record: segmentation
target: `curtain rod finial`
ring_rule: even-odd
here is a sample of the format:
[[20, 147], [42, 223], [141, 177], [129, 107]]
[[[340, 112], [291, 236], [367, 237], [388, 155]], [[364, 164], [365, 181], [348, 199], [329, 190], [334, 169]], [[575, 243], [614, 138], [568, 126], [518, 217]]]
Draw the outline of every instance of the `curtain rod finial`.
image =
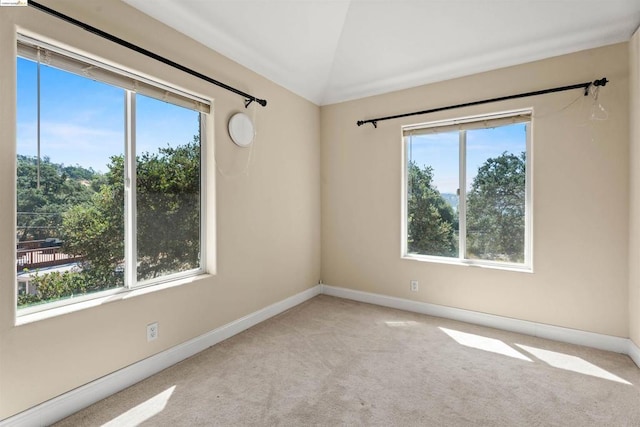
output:
[[253, 97], [249, 98], [246, 98], [245, 101], [245, 108], [249, 108], [248, 107], [251, 103], [255, 101], [256, 102], [259, 104], [264, 107], [267, 105], [267, 101], [263, 99], [260, 99]]
[[371, 123], [375, 129], [376, 127], [377, 129], [377, 120], [360, 120], [358, 121], [357, 122], [357, 126], [359, 126], [359, 127], [367, 123]]
[[606, 86], [607, 83], [609, 83], [609, 80], [605, 77], [602, 78], [593, 82], [594, 86], [598, 87], [599, 86]]

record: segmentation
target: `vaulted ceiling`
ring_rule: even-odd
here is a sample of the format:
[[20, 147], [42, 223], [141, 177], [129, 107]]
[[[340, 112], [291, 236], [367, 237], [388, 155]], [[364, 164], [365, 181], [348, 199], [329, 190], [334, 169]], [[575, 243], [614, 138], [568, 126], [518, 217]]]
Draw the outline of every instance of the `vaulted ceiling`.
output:
[[324, 105], [448, 79], [629, 40], [640, 24], [640, 0], [209, 0], [123, 0], [134, 7], [318, 105]]

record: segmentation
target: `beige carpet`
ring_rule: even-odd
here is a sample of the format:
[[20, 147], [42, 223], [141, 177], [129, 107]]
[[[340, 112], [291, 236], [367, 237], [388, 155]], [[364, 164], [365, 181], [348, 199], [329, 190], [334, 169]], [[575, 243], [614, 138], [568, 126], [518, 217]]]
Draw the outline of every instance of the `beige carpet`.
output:
[[450, 426], [640, 426], [640, 371], [627, 356], [421, 315], [325, 296], [319, 296], [209, 349], [62, 421], [59, 426], [134, 425], [161, 426], [229, 426], [262, 425], [304, 426], [315, 425]]

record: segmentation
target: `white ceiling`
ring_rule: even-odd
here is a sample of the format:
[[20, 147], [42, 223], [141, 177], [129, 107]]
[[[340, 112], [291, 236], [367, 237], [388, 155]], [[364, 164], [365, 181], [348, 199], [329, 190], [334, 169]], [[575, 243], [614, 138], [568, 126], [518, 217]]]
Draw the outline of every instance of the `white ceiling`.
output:
[[628, 40], [640, 24], [640, 0], [177, 0], [123, 0], [134, 7], [318, 105], [324, 105], [453, 78]]

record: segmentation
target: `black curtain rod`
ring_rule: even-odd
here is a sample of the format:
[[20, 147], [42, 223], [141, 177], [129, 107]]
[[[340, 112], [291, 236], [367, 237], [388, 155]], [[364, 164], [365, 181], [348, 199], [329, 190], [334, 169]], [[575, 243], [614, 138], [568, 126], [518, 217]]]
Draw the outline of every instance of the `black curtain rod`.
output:
[[539, 95], [577, 89], [581, 88], [584, 89], [584, 96], [588, 96], [590, 85], [599, 86], [605, 86], [609, 81], [605, 76], [603, 78], [592, 82], [588, 82], [577, 84], [518, 94], [483, 100], [436, 108], [409, 113], [395, 115], [372, 119], [357, 121], [357, 125], [361, 126], [370, 122], [376, 128], [379, 121], [389, 120], [394, 119], [437, 112], [447, 110], [489, 103]]
[[267, 101], [263, 99], [259, 99], [253, 96], [207, 76], [175, 62], [136, 45], [119, 38], [111, 34], [52, 9], [34, 1], [28, 0], [28, 5], [34, 8], [72, 24], [101, 37], [142, 54], [170, 66], [215, 85], [234, 93], [244, 97], [246, 99], [244, 107], [248, 107], [250, 103], [255, 101], [262, 106], [266, 106]]

